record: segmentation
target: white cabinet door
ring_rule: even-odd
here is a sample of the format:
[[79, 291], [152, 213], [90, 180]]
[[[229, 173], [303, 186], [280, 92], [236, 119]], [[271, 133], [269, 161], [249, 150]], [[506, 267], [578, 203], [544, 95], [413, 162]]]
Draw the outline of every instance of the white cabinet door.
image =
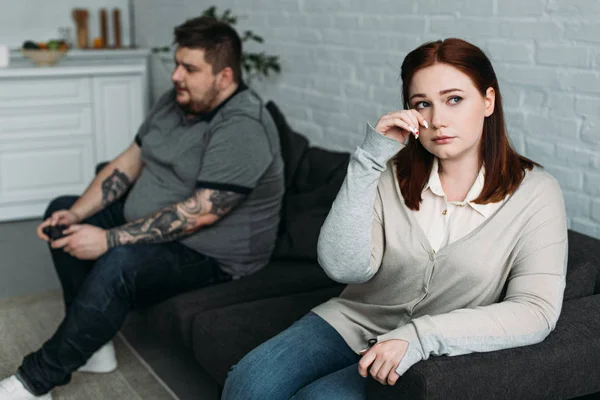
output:
[[[67, 194], [80, 195], [93, 177], [93, 170], [96, 160], [93, 150], [92, 107], [88, 104], [66, 103], [49, 105], [43, 100], [51, 97], [41, 91], [38, 96], [28, 100], [24, 98], [16, 104], [0, 102], [0, 221], [20, 218], [41, 217], [50, 200], [57, 196]], [[79, 78], [74, 86], [65, 81], [61, 87], [82, 88], [90, 86]], [[39, 86], [49, 89], [55, 81], [38, 80]], [[27, 102], [32, 103], [27, 108], [23, 105]], [[25, 87], [25, 82], [17, 82]], [[11, 86], [2, 84], [0, 88]]]
[[92, 180], [94, 173], [93, 141], [91, 137], [71, 138], [40, 138], [34, 141], [0, 143], [0, 220], [34, 217], [41, 217], [50, 200], [58, 196], [67, 194], [80, 195]]
[[123, 151], [131, 144], [144, 117], [144, 109], [145, 99], [143, 75], [131, 75], [116, 77], [93, 77], [93, 96], [95, 125], [96, 153], [97, 159], [101, 161], [108, 161], [113, 159]]

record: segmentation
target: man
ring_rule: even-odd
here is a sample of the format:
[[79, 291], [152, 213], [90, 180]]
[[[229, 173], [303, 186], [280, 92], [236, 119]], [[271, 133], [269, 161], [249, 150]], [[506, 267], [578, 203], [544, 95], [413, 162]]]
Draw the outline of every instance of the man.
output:
[[[52, 258], [63, 288], [66, 316], [53, 336], [37, 351], [25, 357], [16, 374], [0, 382], [0, 399], [51, 399], [50, 389], [69, 382], [73, 371], [108, 372], [116, 369], [116, 360], [111, 340], [120, 328], [128, 312], [136, 306], [153, 304], [179, 293], [253, 273], [265, 265], [274, 247], [283, 192], [283, 167], [276, 128], [259, 97], [245, 86], [241, 79], [241, 40], [232, 28], [211, 18], [201, 17], [186, 22], [175, 29], [175, 69], [172, 75], [174, 88], [162, 96], [140, 128], [131, 146], [99, 172], [82, 197], [60, 197], [51, 203], [37, 232], [40, 238], [50, 243]], [[51, 240], [43, 228], [67, 225], [63, 238]]]

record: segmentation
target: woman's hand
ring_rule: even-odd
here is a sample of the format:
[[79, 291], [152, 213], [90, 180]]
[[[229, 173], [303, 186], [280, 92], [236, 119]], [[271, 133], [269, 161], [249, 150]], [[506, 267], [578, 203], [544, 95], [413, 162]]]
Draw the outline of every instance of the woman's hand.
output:
[[428, 123], [420, 113], [413, 109], [405, 110], [397, 111], [386, 114], [380, 118], [375, 127], [375, 130], [384, 135], [403, 143], [405, 142], [411, 133], [418, 139], [420, 126], [428, 128]]
[[359, 374], [366, 378], [368, 373], [381, 384], [393, 386], [399, 378], [398, 372], [396, 374], [396, 369], [400, 363], [406, 352], [408, 347], [408, 341], [397, 339], [392, 339], [379, 343], [368, 349], [361, 351], [362, 357], [358, 364]]

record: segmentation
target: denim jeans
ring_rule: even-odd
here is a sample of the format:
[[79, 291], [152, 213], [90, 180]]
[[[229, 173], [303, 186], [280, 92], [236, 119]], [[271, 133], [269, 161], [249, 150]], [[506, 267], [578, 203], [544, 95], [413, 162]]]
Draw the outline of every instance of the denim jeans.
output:
[[[37, 351], [26, 356], [16, 375], [33, 394], [40, 395], [46, 393], [56, 386], [69, 383], [72, 372], [82, 366], [93, 353], [114, 337], [122, 325], [128, 312], [134, 308], [152, 305], [180, 293], [231, 279], [229, 275], [221, 271], [215, 260], [192, 250], [177, 242], [159, 244], [143, 244], [115, 247], [95, 261], [78, 260], [60, 249], [51, 249], [51, 255], [63, 289], [66, 314], [54, 335]], [[117, 202], [82, 222], [106, 229], [124, 224], [123, 203]], [[54, 211], [68, 209], [78, 197], [59, 197], [50, 204], [44, 218], [48, 218]]]
[[283, 332], [251, 351], [236, 365], [230, 371], [223, 390], [222, 400], [286, 400], [290, 399], [299, 400], [337, 400], [366, 400], [366, 379], [358, 374], [358, 363], [360, 356], [353, 352], [334, 328], [316, 314], [310, 312]]

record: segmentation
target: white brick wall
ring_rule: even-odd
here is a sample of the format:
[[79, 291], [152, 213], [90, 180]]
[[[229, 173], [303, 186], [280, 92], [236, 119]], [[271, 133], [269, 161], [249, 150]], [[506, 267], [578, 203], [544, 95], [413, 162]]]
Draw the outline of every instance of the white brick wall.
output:
[[[138, 42], [149, 46], [162, 45], [171, 41], [172, 27], [215, 3], [221, 9], [230, 8], [242, 18], [238, 24], [238, 30], [251, 29], [265, 38], [264, 50], [281, 56], [284, 70], [282, 75], [266, 83], [252, 84], [266, 97], [277, 101], [295, 129], [309, 137], [314, 144], [331, 149], [351, 150], [362, 141], [366, 119], [374, 123], [381, 114], [398, 108], [400, 104], [399, 68], [406, 53], [425, 41], [448, 37], [462, 37], [482, 47], [492, 59], [501, 84], [511, 138], [518, 150], [547, 167], [561, 183], [567, 204], [570, 228], [600, 238], [600, 83], [600, 23], [596, 22], [600, 11], [600, 0], [374, 0], [369, 2], [358, 0], [223, 0], [217, 1], [167, 0], [136, 0]], [[154, 75], [157, 92], [169, 86], [164, 70]]]

